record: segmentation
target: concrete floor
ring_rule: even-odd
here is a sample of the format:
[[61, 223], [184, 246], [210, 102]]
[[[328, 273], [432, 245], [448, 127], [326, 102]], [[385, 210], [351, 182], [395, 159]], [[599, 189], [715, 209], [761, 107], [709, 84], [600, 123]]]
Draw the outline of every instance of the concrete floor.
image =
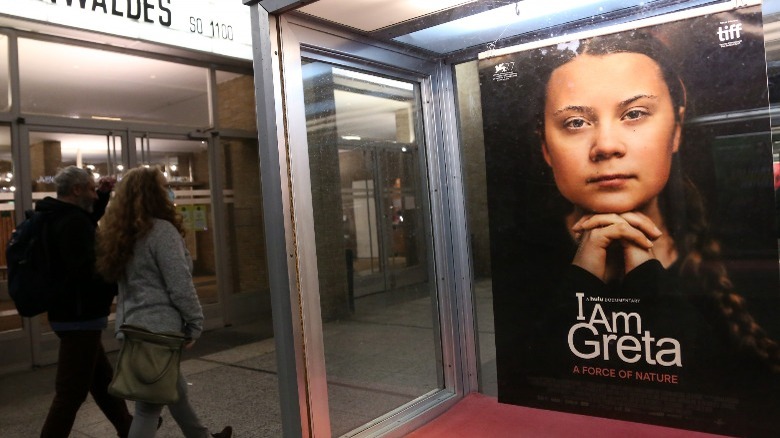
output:
[[[436, 353], [437, 349], [432, 322], [432, 302], [425, 287], [418, 287], [360, 298], [356, 302], [356, 311], [352, 318], [323, 324], [332, 436], [342, 435], [440, 386]], [[190, 384], [190, 399], [205, 424], [216, 431], [229, 424], [233, 426], [235, 437], [281, 437], [281, 427], [274, 339], [262, 339], [260, 325], [245, 325], [206, 332], [193, 349], [186, 352], [181, 368]], [[53, 395], [55, 366], [0, 376], [0, 438], [26, 438], [38, 436]], [[495, 364], [490, 281], [479, 283], [475, 292], [483, 369], [482, 382], [485, 394], [495, 395]], [[113, 429], [89, 397], [79, 412], [71, 438], [102, 438], [114, 436]], [[166, 409], [163, 425], [157, 437], [180, 437], [181, 433]]]

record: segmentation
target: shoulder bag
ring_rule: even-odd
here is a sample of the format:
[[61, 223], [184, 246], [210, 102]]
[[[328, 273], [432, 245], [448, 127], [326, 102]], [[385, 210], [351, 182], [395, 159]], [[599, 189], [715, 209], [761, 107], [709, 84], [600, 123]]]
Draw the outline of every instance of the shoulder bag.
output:
[[182, 348], [187, 339], [182, 336], [154, 333], [139, 327], [128, 325], [122, 325], [119, 330], [124, 336], [113, 378], [109, 386], [108, 392], [113, 395], [125, 399], [157, 404], [172, 404], [179, 400], [177, 384]]

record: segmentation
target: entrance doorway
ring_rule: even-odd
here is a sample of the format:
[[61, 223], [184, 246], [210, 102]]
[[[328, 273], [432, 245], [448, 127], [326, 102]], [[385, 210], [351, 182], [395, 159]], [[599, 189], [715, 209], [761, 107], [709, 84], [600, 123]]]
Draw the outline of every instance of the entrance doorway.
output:
[[[0, 215], [0, 222], [3, 226], [1, 236], [5, 240], [17, 222], [21, 220], [24, 209], [35, 207], [35, 203], [48, 196], [57, 197], [53, 178], [61, 168], [73, 165], [91, 170], [94, 177], [109, 176], [120, 177], [127, 165], [125, 146], [127, 135], [106, 130], [90, 129], [64, 129], [45, 126], [26, 125], [20, 128], [20, 139], [27, 144], [27, 152], [22, 159], [16, 159], [11, 169], [5, 171], [6, 195], [0, 190], [0, 196], [5, 196], [11, 200], [21, 199], [22, 208], [17, 208], [12, 201]], [[29, 361], [34, 367], [56, 363], [58, 342], [50, 327], [45, 313], [30, 319], [26, 326], [9, 300], [9, 308], [4, 310], [0, 320], [3, 324], [3, 335], [11, 337], [10, 332], [15, 332], [17, 336], [12, 336], [16, 359], [4, 361], [5, 366], [11, 367]], [[105, 343], [110, 346], [114, 341], [113, 330], [107, 330], [103, 335]], [[113, 307], [109, 320], [115, 316]]]
[[341, 141], [339, 145], [339, 158], [341, 179], [352, 184], [342, 184], [342, 208], [344, 219], [344, 236], [348, 267], [351, 271], [355, 298], [371, 294], [424, 282], [427, 278], [424, 236], [420, 205], [417, 167], [419, 166], [417, 145], [410, 142], [393, 142], [377, 140], [361, 140]]

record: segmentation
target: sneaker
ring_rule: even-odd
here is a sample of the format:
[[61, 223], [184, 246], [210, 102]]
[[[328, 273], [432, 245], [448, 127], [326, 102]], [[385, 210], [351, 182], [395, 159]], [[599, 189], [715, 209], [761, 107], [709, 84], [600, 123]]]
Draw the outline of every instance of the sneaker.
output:
[[232, 437], [232, 433], [233, 431], [231, 426], [226, 426], [221, 432], [212, 434], [212, 437], [217, 438], [230, 438]]

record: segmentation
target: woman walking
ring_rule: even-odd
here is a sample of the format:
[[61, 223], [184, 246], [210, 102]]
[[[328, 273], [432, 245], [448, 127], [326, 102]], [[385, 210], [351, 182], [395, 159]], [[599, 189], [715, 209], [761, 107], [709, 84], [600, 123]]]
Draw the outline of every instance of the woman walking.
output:
[[[166, 190], [166, 180], [157, 168], [137, 168], [128, 172], [117, 186], [116, 195], [103, 219], [98, 237], [98, 270], [104, 277], [118, 282], [119, 288], [116, 322], [117, 329], [123, 324], [131, 324], [153, 332], [182, 333], [188, 340], [184, 347], [190, 349], [202, 332], [203, 314], [192, 280], [192, 261], [184, 243], [182, 221]], [[180, 396], [179, 402], [168, 405], [169, 411], [187, 438], [231, 438], [233, 429], [229, 426], [212, 435], [201, 422], [187, 398], [187, 384], [181, 373], [177, 384]], [[154, 437], [163, 405], [136, 401], [134, 417], [129, 434], [129, 438], [143, 438]]]

